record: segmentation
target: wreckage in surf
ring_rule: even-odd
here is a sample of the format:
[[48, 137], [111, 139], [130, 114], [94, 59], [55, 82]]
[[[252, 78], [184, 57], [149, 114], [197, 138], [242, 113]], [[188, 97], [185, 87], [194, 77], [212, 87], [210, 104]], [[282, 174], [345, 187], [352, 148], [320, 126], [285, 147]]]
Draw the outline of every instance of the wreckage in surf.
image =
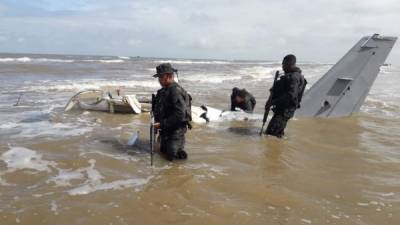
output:
[[[301, 108], [296, 111], [295, 117], [342, 117], [349, 116], [359, 111], [375, 80], [379, 72], [395, 43], [398, 37], [383, 36], [376, 34], [362, 38], [342, 58], [304, 94], [301, 104]], [[142, 104], [149, 104], [149, 101], [138, 101], [135, 95], [127, 95], [123, 97], [117, 96], [117, 98], [103, 94], [97, 101], [90, 103], [79, 101], [75, 95], [66, 106], [66, 111], [78, 105], [81, 109], [115, 112], [121, 112], [140, 113], [142, 110]], [[194, 123], [204, 123], [212, 121], [237, 120], [258, 120], [262, 119], [262, 115], [256, 114], [250, 114], [239, 111], [225, 111], [204, 105], [199, 107], [194, 105], [192, 108], [192, 118]]]

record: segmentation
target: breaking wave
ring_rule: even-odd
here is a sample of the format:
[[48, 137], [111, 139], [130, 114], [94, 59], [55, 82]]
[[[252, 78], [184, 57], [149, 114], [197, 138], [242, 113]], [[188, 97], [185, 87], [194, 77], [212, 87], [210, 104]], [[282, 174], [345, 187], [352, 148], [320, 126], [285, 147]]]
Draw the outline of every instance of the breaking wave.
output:
[[104, 63], [108, 64], [113, 63], [123, 63], [130, 58], [128, 57], [118, 57], [118, 59], [73, 59], [75, 60], [69, 59], [48, 58], [40, 58], [22, 57], [14, 58], [8, 57], [6, 58], [0, 58], [0, 63], [47, 63], [45, 62], [52, 63], [72, 63], [76, 62], [91, 63]]
[[153, 79], [152, 80], [130, 81], [126, 81], [122, 80], [118, 81], [100, 80], [74, 80], [76, 81], [68, 80], [64, 81], [46, 85], [28, 86], [22, 88], [21, 91], [40, 91], [38, 92], [47, 91], [68, 91], [72, 90], [77, 91], [87, 89], [101, 89], [110, 87], [114, 88], [118, 88], [122, 87], [129, 88], [141, 87], [150, 88], [159, 88], [160, 86], [157, 80]]
[[233, 62], [227, 61], [206, 61], [188, 60], [159, 60], [154, 62], [159, 63], [163, 63], [180, 64], [230, 64]]
[[102, 63], [123, 63], [126, 61], [122, 59], [98, 59], [96, 60], [81, 60], [84, 62], [93, 62], [97, 63], [95, 62]]
[[0, 62], [31, 62], [31, 58], [27, 57], [22, 57], [18, 58], [0, 58]]
[[63, 63], [71, 63], [75, 62], [75, 60], [61, 59], [42, 58], [36, 58], [24, 57], [20, 57], [18, 58], [0, 58], [0, 62], [17, 62], [22, 63], [39, 62], [46, 62]]
[[218, 75], [205, 77], [201, 75], [195, 75], [193, 76], [187, 76], [183, 78], [180, 79], [183, 81], [197, 82], [206, 83], [212, 83], [216, 84], [221, 83], [228, 81], [231, 81], [238, 80], [242, 79], [242, 76], [238, 76]]

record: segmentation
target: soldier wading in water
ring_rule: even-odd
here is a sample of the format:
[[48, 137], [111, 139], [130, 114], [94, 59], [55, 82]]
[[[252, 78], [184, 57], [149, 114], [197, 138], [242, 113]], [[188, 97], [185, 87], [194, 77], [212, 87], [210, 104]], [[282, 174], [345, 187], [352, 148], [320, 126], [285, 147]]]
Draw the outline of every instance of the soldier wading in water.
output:
[[168, 63], [164, 63], [157, 66], [156, 69], [157, 73], [152, 77], [157, 77], [162, 88], [156, 92], [157, 94], [152, 104], [155, 122], [153, 126], [156, 129], [160, 130], [161, 143], [160, 144], [160, 151], [164, 154], [166, 159], [170, 161], [178, 159], [187, 159], [187, 154], [184, 149], [185, 141], [185, 134], [188, 128], [191, 129], [190, 120], [191, 122], [191, 97], [179, 84], [174, 81], [174, 73], [178, 72]]
[[286, 127], [288, 121], [293, 117], [295, 112], [297, 108], [300, 108], [300, 104], [305, 87], [307, 82], [304, 78], [300, 69], [296, 65], [296, 57], [290, 54], [284, 57], [282, 64], [282, 68], [284, 73], [276, 83], [271, 90], [271, 94], [272, 96], [271, 101], [267, 102], [265, 108], [272, 106], [272, 110], [274, 113], [273, 117], [269, 123], [265, 133], [269, 135], [275, 136], [281, 138], [284, 134], [284, 130]]

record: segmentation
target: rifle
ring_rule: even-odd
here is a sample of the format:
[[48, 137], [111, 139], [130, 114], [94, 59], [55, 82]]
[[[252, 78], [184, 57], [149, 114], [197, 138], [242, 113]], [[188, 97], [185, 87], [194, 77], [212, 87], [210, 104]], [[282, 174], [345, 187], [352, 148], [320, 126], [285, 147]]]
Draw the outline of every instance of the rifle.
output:
[[155, 120], [153, 110], [154, 112], [154, 106], [155, 96], [156, 95], [152, 94], [152, 101], [151, 99], [152, 104], [150, 114], [151, 118], [150, 129], [150, 150], [151, 162], [151, 166], [153, 166], [153, 161], [154, 149], [154, 145], [156, 137], [156, 129], [154, 127]]
[[262, 135], [266, 121], [267, 121], [268, 115], [270, 111], [271, 106], [270, 102], [271, 103], [273, 95], [273, 89], [279, 76], [279, 71], [276, 71], [273, 84], [271, 89], [270, 90], [270, 95], [267, 101], [266, 100], [265, 110], [263, 118], [263, 123], [261, 129], [259, 133], [260, 136], [262, 136]]

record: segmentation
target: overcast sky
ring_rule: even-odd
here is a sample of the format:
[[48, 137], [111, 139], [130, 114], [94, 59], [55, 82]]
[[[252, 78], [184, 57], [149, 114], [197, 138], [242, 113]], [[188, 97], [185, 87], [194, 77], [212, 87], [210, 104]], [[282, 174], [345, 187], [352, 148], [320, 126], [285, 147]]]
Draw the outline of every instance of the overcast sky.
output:
[[[400, 36], [400, 5], [399, 0], [271, 0], [163, 0], [0, 0], [0, 52], [50, 53], [71, 54], [87, 54], [143, 56], [185, 58], [251, 59], [268, 60], [276, 60], [288, 53], [295, 53], [301, 61], [335, 62], [363, 36], [375, 33], [396, 36]], [[400, 65], [400, 42], [393, 50], [387, 62]]]

